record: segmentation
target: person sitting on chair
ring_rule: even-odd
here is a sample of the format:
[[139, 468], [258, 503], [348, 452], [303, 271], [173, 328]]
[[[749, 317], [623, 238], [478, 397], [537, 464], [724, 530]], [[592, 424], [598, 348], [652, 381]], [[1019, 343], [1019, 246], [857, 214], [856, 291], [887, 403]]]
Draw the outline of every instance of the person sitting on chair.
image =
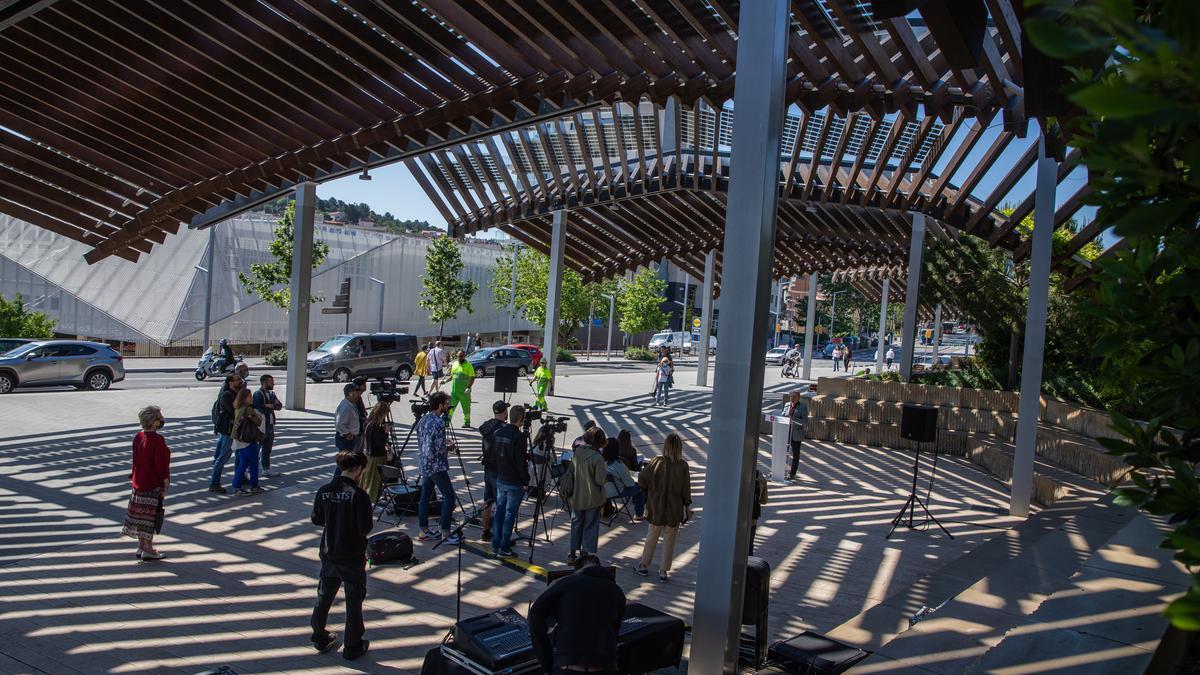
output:
[[635, 519], [639, 520], [643, 518], [646, 497], [620, 456], [620, 445], [618, 440], [610, 437], [602, 454], [606, 465], [606, 473], [612, 477], [612, 481], [606, 484], [606, 496], [610, 499], [618, 497], [631, 498], [634, 508]]
[[[617, 638], [626, 603], [625, 594], [601, 565], [598, 556], [588, 554], [579, 558], [575, 565], [576, 572], [553, 582], [533, 603], [529, 611], [528, 622], [535, 653], [545, 673], [616, 673], [618, 668], [617, 657]], [[556, 621], [552, 642], [547, 623], [553, 617]]]

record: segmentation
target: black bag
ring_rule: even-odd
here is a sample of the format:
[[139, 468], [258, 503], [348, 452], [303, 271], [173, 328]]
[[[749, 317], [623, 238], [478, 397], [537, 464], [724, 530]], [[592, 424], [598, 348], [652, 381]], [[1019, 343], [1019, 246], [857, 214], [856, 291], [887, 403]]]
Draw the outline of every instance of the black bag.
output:
[[372, 566], [376, 565], [394, 563], [406, 563], [412, 559], [414, 550], [411, 538], [403, 532], [385, 532], [370, 537], [368, 541], [367, 552], [368, 561]]
[[233, 437], [237, 440], [244, 443], [259, 443], [265, 438], [265, 434], [253, 420], [251, 415], [247, 414], [240, 418], [236, 428], [233, 431]]

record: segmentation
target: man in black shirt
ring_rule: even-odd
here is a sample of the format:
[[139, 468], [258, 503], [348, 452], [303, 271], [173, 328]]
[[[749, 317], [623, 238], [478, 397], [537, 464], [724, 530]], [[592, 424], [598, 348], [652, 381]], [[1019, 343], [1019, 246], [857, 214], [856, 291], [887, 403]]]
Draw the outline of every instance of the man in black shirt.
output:
[[524, 408], [519, 405], [513, 407], [509, 414], [509, 423], [500, 427], [493, 435], [493, 455], [496, 472], [496, 505], [497, 521], [492, 542], [496, 557], [509, 557], [513, 555], [509, 543], [519, 509], [529, 482], [527, 441], [521, 427], [524, 417]]
[[492, 405], [494, 416], [479, 426], [478, 430], [481, 434], [482, 446], [482, 463], [484, 467], [484, 497], [485, 505], [481, 515], [483, 532], [481, 539], [486, 542], [490, 542], [492, 538], [493, 509], [492, 505], [496, 499], [495, 472], [495, 463], [493, 455], [493, 434], [505, 424], [509, 404], [502, 400], [498, 400]]
[[[545, 672], [557, 674], [585, 671], [590, 675], [615, 675], [617, 671], [617, 642], [619, 629], [626, 602], [625, 595], [604, 569], [595, 555], [586, 554], [576, 562], [576, 572], [551, 584], [531, 606], [528, 618], [533, 645], [539, 662]], [[547, 621], [551, 616], [557, 620], [552, 643], [548, 632]]]
[[348, 660], [356, 659], [368, 651], [369, 641], [363, 639], [364, 628], [362, 606], [366, 593], [366, 557], [367, 535], [373, 526], [372, 505], [369, 496], [357, 483], [367, 465], [367, 457], [360, 451], [338, 453], [337, 461], [341, 474], [319, 489], [315, 497], [311, 520], [313, 524], [324, 528], [320, 544], [321, 568], [317, 600], [311, 619], [313, 645], [323, 654], [337, 646], [337, 635], [326, 630], [327, 617], [340, 585], [345, 585], [346, 619], [343, 657]]

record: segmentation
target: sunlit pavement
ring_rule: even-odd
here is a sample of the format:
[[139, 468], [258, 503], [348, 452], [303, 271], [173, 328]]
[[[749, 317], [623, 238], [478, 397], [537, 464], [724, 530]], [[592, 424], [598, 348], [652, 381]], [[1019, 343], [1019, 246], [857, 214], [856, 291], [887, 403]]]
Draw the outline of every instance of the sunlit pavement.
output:
[[[34, 392], [0, 399], [6, 438], [0, 440], [0, 672], [193, 672], [225, 664], [239, 672], [368, 672], [390, 667], [412, 673], [455, 620], [455, 551], [417, 542], [418, 565], [408, 570], [390, 567], [371, 569], [366, 614], [370, 654], [351, 665], [335, 654], [319, 655], [308, 645], [308, 618], [315, 592], [319, 531], [309, 523], [312, 493], [331, 476], [332, 411], [340, 397], [340, 385], [310, 385], [307, 412], [281, 412], [272, 467], [286, 475], [262, 481], [269, 491], [252, 498], [213, 494], [206, 490], [214, 440], [208, 419], [214, 390], [210, 387], [82, 392]], [[1009, 528], [1006, 488], [966, 461], [943, 457], [930, 507], [956, 537], [952, 541], [931, 531], [901, 531], [885, 541], [888, 523], [908, 494], [912, 457], [904, 452], [811, 442], [797, 482], [773, 485], [758, 528], [756, 553], [773, 564], [770, 632], [773, 640], [807, 630], [830, 631]], [[571, 420], [560, 447], [579, 434], [583, 420], [595, 419], [607, 432], [629, 427], [648, 456], [671, 430], [685, 436], [697, 517], [680, 532], [673, 575], [666, 584], [632, 575], [646, 528], [623, 517], [601, 528], [601, 557], [619, 567], [617, 578], [629, 597], [690, 621], [704, 499], [704, 474], [711, 390], [694, 387], [694, 370], [683, 364], [668, 408], [650, 407], [651, 374], [640, 367], [562, 367], [551, 407]], [[159, 547], [168, 557], [157, 564], [135, 561], [136, 542], [119, 534], [128, 494], [129, 446], [140, 405], [159, 404], [170, 422], [163, 432], [173, 451], [172, 486]], [[462, 616], [510, 605], [524, 613], [544, 584], [467, 550], [462, 558]], [[550, 544], [539, 538], [532, 557], [537, 564], [564, 564], [569, 520], [550, 500]], [[475, 501], [482, 498], [477, 432], [457, 430]], [[473, 424], [486, 420], [493, 400], [490, 378], [475, 385]], [[774, 404], [796, 381], [779, 382], [777, 368], [768, 368], [766, 400]], [[460, 498], [468, 500], [462, 472], [455, 462], [451, 469]], [[415, 468], [415, 443], [404, 452], [405, 466]], [[330, 627], [337, 630], [344, 616], [335, 604]], [[397, 421], [411, 421], [407, 400], [398, 410]], [[523, 508], [521, 529], [528, 532], [531, 509]], [[759, 456], [765, 473], [769, 457], [765, 441]], [[523, 390], [513, 401], [530, 402], [533, 394]], [[400, 525], [415, 536], [414, 517]], [[531, 551], [523, 541], [516, 549], [524, 559]], [[477, 546], [480, 530], [467, 528]], [[228, 486], [232, 460], [223, 475]]]

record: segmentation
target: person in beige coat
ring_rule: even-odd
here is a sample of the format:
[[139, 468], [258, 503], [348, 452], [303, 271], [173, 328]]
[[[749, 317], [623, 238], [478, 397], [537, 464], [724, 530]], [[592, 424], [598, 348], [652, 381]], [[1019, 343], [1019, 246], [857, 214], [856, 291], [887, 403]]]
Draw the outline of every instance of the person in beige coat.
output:
[[668, 582], [679, 526], [691, 516], [690, 481], [688, 463], [682, 458], [682, 439], [677, 433], [670, 433], [664, 442], [662, 455], [651, 460], [639, 472], [638, 484], [646, 494], [646, 519], [650, 526], [640, 562], [633, 571], [642, 576], [648, 576], [648, 569], [653, 560], [655, 549], [661, 535], [663, 542], [663, 554], [659, 577], [662, 582]]

